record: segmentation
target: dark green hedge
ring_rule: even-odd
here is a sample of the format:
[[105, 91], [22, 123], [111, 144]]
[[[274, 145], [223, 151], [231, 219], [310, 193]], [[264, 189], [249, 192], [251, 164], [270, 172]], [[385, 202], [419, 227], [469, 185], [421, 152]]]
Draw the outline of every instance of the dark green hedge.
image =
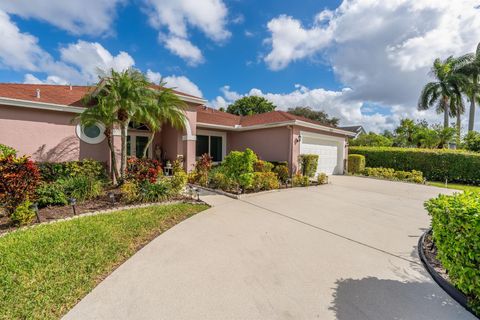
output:
[[366, 157], [366, 167], [377, 167], [392, 168], [396, 170], [408, 171], [415, 170], [421, 171], [427, 180], [436, 181], [446, 181], [473, 184], [480, 184], [480, 153], [475, 153], [456, 150], [436, 149], [395, 148], [390, 147], [349, 147], [349, 153], [361, 154]]
[[432, 218], [432, 234], [434, 242], [437, 248], [437, 257], [448, 272], [449, 277], [455, 286], [468, 296], [470, 306], [480, 317], [480, 215], [478, 214], [480, 210], [480, 194], [473, 192], [467, 192], [463, 193], [458, 193], [451, 196], [443, 195], [425, 202], [425, 206]]

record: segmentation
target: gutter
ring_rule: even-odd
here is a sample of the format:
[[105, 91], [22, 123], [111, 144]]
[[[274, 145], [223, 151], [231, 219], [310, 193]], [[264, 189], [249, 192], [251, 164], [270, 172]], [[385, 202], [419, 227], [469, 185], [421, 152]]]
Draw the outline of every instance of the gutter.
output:
[[279, 122], [248, 126], [245, 127], [240, 125], [230, 126], [205, 123], [197, 122], [197, 127], [207, 128], [214, 129], [221, 129], [231, 131], [237, 131], [237, 132], [254, 130], [261, 129], [278, 127], [287, 126], [293, 126], [295, 125], [315, 129], [343, 135], [351, 137], [355, 137], [355, 133], [349, 131], [316, 124], [304, 121], [298, 120], [290, 120], [292, 121]]

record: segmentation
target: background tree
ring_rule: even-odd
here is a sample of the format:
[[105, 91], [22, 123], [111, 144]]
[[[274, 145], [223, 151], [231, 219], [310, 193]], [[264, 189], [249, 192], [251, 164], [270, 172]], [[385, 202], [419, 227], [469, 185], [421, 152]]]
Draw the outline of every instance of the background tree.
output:
[[418, 104], [418, 110], [426, 110], [434, 106], [435, 106], [437, 113], [444, 113], [444, 128], [447, 128], [449, 124], [449, 115], [451, 110], [450, 105], [450, 98], [455, 95], [458, 88], [463, 86], [465, 82], [465, 76], [455, 71], [458, 67], [459, 61], [452, 57], [450, 57], [443, 61], [437, 58], [434, 63], [430, 74], [437, 80], [426, 84], [421, 93]]
[[395, 145], [405, 147], [410, 147], [415, 146], [415, 136], [419, 130], [419, 126], [411, 119], [402, 119], [399, 126], [395, 130]]
[[229, 105], [226, 111], [229, 113], [238, 115], [242, 116], [249, 115], [264, 113], [274, 111], [276, 107], [273, 103], [262, 97], [256, 96], [247, 96], [241, 98], [237, 100], [233, 103]]
[[326, 112], [319, 110], [314, 110], [310, 107], [306, 106], [298, 106], [294, 108], [289, 108], [287, 112], [298, 116], [302, 116], [309, 119], [314, 120], [326, 125], [337, 126], [339, 122], [339, 119], [334, 117], [330, 118], [328, 114]]
[[480, 152], [480, 133], [475, 131], [469, 131], [467, 135], [465, 136], [464, 141], [464, 146], [467, 150], [476, 152]]
[[144, 108], [139, 108], [133, 118], [133, 121], [143, 124], [148, 128], [151, 133], [145, 146], [142, 152], [142, 157], [146, 159], [148, 150], [155, 136], [156, 132], [160, 131], [161, 127], [164, 123], [168, 123], [173, 127], [180, 130], [184, 129], [187, 119], [184, 111], [186, 108], [186, 104], [169, 88], [165, 88], [166, 82], [161, 81], [158, 85], [164, 89], [159, 90], [155, 90], [155, 94], [154, 99], [148, 99], [149, 103], [145, 104]]
[[361, 135], [356, 138], [351, 140], [348, 145], [355, 146], [362, 146], [383, 147], [391, 147], [393, 143], [393, 140], [383, 135], [370, 132], [371, 133], [363, 134]]
[[478, 102], [480, 98], [480, 88], [479, 84], [480, 66], [480, 43], [478, 43], [475, 53], [470, 53], [458, 58], [458, 64], [459, 66], [458, 71], [469, 77], [470, 81], [468, 82], [468, 86], [465, 86], [464, 91], [467, 95], [470, 103], [469, 118], [468, 127], [468, 131], [474, 131], [474, 122], [476, 102]]

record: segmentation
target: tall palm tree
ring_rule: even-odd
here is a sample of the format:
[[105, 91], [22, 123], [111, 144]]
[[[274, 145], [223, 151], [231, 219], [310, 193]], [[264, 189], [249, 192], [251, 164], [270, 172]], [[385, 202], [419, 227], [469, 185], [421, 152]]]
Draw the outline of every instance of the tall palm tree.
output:
[[462, 95], [460, 88], [456, 88], [454, 93], [450, 98], [450, 114], [452, 117], [456, 117], [456, 142], [457, 146], [460, 145], [461, 139], [461, 116], [465, 111], [465, 107]]
[[464, 88], [470, 102], [469, 119], [468, 127], [468, 131], [474, 131], [474, 123], [476, 102], [478, 102], [480, 98], [480, 86], [479, 82], [480, 72], [480, 43], [478, 43], [475, 53], [470, 53], [458, 58], [458, 71], [463, 74], [469, 77], [470, 79], [468, 88]]
[[127, 153], [127, 132], [130, 121], [134, 120], [134, 116], [143, 108], [147, 105], [152, 104], [155, 97], [155, 92], [150, 89], [150, 84], [145, 75], [135, 69], [131, 68], [124, 71], [118, 72], [114, 70], [110, 70], [108, 74], [102, 77], [98, 84], [96, 85], [93, 93], [100, 106], [109, 106], [110, 110], [114, 116], [117, 124], [119, 125], [121, 133], [121, 152], [120, 175], [120, 179], [123, 180], [125, 176]]
[[465, 76], [457, 72], [455, 72], [458, 61], [451, 56], [443, 61], [437, 58], [434, 62], [431, 71], [431, 75], [437, 80], [426, 84], [421, 93], [418, 104], [418, 110], [426, 110], [434, 106], [435, 106], [437, 113], [444, 113], [444, 128], [447, 128], [449, 124], [450, 104], [450, 98], [456, 94], [456, 90], [461, 87], [465, 80]]
[[136, 121], [143, 124], [148, 127], [149, 131], [151, 131], [148, 141], [143, 150], [142, 156], [145, 158], [147, 156], [147, 152], [154, 138], [156, 132], [158, 132], [161, 128], [162, 124], [167, 123], [177, 129], [183, 129], [187, 120], [185, 113], [186, 105], [170, 88], [165, 88], [166, 82], [161, 81], [159, 85], [161, 89], [155, 91], [155, 98], [147, 104], [144, 104], [141, 109], [140, 107], [134, 117]]
[[83, 126], [90, 126], [101, 122], [105, 128], [104, 132], [111, 155], [111, 170], [116, 181], [119, 181], [119, 173], [116, 164], [116, 154], [113, 142], [113, 129], [116, 123], [116, 118], [111, 105], [108, 105], [106, 100], [101, 100], [97, 102], [90, 91], [84, 98], [84, 105], [92, 105], [77, 117]]

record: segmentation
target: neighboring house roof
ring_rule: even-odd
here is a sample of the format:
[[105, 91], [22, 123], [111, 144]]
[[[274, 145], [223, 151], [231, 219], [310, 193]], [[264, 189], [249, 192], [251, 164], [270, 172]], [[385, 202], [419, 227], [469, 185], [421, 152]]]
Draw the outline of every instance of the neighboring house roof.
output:
[[276, 111], [246, 116], [239, 116], [220, 111], [215, 109], [204, 106], [199, 106], [197, 109], [197, 122], [199, 126], [216, 127], [226, 129], [235, 129], [239, 130], [256, 128], [260, 126], [279, 125], [300, 125], [317, 127], [319, 129], [326, 130], [343, 134], [353, 135], [348, 131], [328, 125], [300, 116], [294, 115], [284, 111]]
[[363, 127], [364, 126], [358, 125], [356, 126], [348, 126], [340, 127], [341, 129], [357, 133], [364, 133], [366, 132]]
[[[42, 103], [68, 106], [79, 107], [83, 107], [82, 99], [85, 95], [92, 87], [90, 86], [51, 85], [47, 84], [27, 84], [5, 83], [0, 83], [0, 98], [12, 99]], [[181, 98], [186, 101], [197, 103], [205, 103], [206, 101], [201, 98], [175, 90], [171, 90]], [[37, 89], [40, 89], [40, 98], [37, 98]], [[152, 85], [152, 87], [161, 88], [160, 86]]]

